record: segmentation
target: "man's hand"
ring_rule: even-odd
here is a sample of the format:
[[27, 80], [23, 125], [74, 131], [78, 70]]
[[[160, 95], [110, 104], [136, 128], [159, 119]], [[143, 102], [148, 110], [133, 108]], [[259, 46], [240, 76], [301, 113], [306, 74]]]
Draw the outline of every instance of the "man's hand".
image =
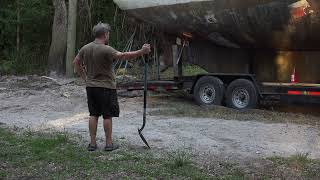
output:
[[138, 57], [143, 55], [148, 54], [151, 52], [151, 48], [150, 44], [144, 44], [142, 48], [140, 50], [131, 52], [117, 52], [114, 56], [113, 58], [115, 59], [124, 60], [132, 60]]
[[79, 57], [78, 59], [78, 55], [74, 60], [73, 63], [77, 72], [77, 73], [81, 78], [82, 79], [85, 81], [86, 81], [86, 75], [82, 66]]
[[151, 52], [151, 48], [150, 44], [144, 44], [142, 48], [141, 49], [144, 55], [145, 54], [149, 54]]

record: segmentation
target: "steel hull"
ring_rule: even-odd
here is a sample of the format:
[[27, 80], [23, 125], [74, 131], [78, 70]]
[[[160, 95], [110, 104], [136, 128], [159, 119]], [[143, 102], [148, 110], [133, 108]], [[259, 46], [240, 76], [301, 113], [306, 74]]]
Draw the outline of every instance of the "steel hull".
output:
[[136, 18], [151, 24], [164, 31], [175, 34], [180, 34], [184, 32], [192, 33], [195, 38], [199, 37], [207, 39], [215, 43], [216, 45], [235, 48], [245, 48], [287, 50], [316, 50], [320, 49], [320, 21], [319, 2], [312, 0], [251, 0], [211, 0], [207, 1], [197, 0], [178, 0], [176, 5], [173, 1], [159, 1], [119, 0], [113, 0], [131, 15]]

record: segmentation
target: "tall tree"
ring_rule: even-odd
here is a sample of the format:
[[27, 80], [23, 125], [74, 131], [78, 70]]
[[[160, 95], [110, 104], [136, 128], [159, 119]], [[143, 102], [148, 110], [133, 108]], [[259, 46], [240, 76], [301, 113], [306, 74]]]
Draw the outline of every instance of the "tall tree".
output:
[[64, 60], [66, 51], [67, 43], [67, 10], [65, 0], [53, 0], [54, 10], [55, 10], [54, 15], [54, 19], [52, 29], [52, 38], [49, 55], [48, 60], [48, 66], [50, 75], [57, 74], [57, 75], [61, 75], [65, 72], [64, 69]]
[[89, 0], [78, 0], [78, 10], [77, 29], [77, 48], [79, 48], [86, 44], [90, 41], [92, 40], [92, 24], [91, 7], [90, 7], [92, 2], [90, 3], [89, 4]]
[[69, 0], [69, 4], [68, 21], [68, 32], [67, 47], [66, 66], [66, 73], [67, 77], [72, 77], [73, 75], [73, 71], [72, 60], [73, 60], [75, 56], [76, 42], [76, 35], [77, 31], [76, 27], [77, 23], [77, 0]]
[[17, 0], [17, 28], [16, 43], [16, 50], [19, 55], [20, 49], [20, 22], [21, 24], [20, 20], [21, 22], [20, 18], [21, 20], [20, 12], [21, 14], [20, 7], [20, 0]]

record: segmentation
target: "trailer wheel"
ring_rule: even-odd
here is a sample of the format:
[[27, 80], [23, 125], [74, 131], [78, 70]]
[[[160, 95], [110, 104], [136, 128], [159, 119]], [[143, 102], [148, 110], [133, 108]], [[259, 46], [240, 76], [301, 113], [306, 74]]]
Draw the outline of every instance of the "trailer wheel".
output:
[[246, 79], [239, 79], [234, 81], [228, 86], [226, 94], [226, 103], [228, 107], [240, 110], [250, 109], [256, 107], [258, 102], [258, 94], [256, 89], [253, 83], [250, 81]]
[[211, 107], [217, 105], [221, 105], [222, 100], [224, 95], [224, 89], [223, 82], [219, 79], [215, 77], [209, 76], [204, 76], [199, 79], [195, 85], [193, 93], [194, 99], [198, 105], [204, 106], [207, 107]]

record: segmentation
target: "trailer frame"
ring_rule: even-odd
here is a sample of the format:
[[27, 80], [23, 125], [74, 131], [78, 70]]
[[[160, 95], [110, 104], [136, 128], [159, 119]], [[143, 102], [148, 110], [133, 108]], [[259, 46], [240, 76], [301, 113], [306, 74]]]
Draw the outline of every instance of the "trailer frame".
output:
[[[148, 81], [148, 85], [147, 89], [150, 91], [163, 92], [170, 91], [183, 90], [189, 93], [194, 95], [195, 86], [201, 78], [206, 77], [213, 77], [218, 79], [223, 82], [224, 91], [222, 99], [228, 98], [225, 93], [231, 83], [241, 79], [247, 80], [251, 82], [254, 86], [256, 90], [258, 96], [257, 103], [261, 100], [268, 98], [270, 96], [276, 96], [289, 98], [294, 97], [305, 98], [303, 97], [314, 98], [318, 99], [314, 102], [320, 102], [320, 84], [300, 83], [287, 83], [265, 82], [259, 82], [253, 74], [245, 74], [223, 73], [209, 73], [205, 74], [201, 74], [194, 76], [184, 76], [177, 78], [166, 80], [154, 80]], [[118, 89], [124, 89], [129, 91], [142, 90], [144, 89], [143, 81], [136, 81], [134, 82], [126, 83], [118, 85]], [[198, 105], [206, 106], [210, 106], [210, 105], [203, 103]], [[250, 109], [246, 107], [244, 108], [235, 108], [240, 110], [243, 109]], [[218, 106], [225, 103], [219, 103]]]

